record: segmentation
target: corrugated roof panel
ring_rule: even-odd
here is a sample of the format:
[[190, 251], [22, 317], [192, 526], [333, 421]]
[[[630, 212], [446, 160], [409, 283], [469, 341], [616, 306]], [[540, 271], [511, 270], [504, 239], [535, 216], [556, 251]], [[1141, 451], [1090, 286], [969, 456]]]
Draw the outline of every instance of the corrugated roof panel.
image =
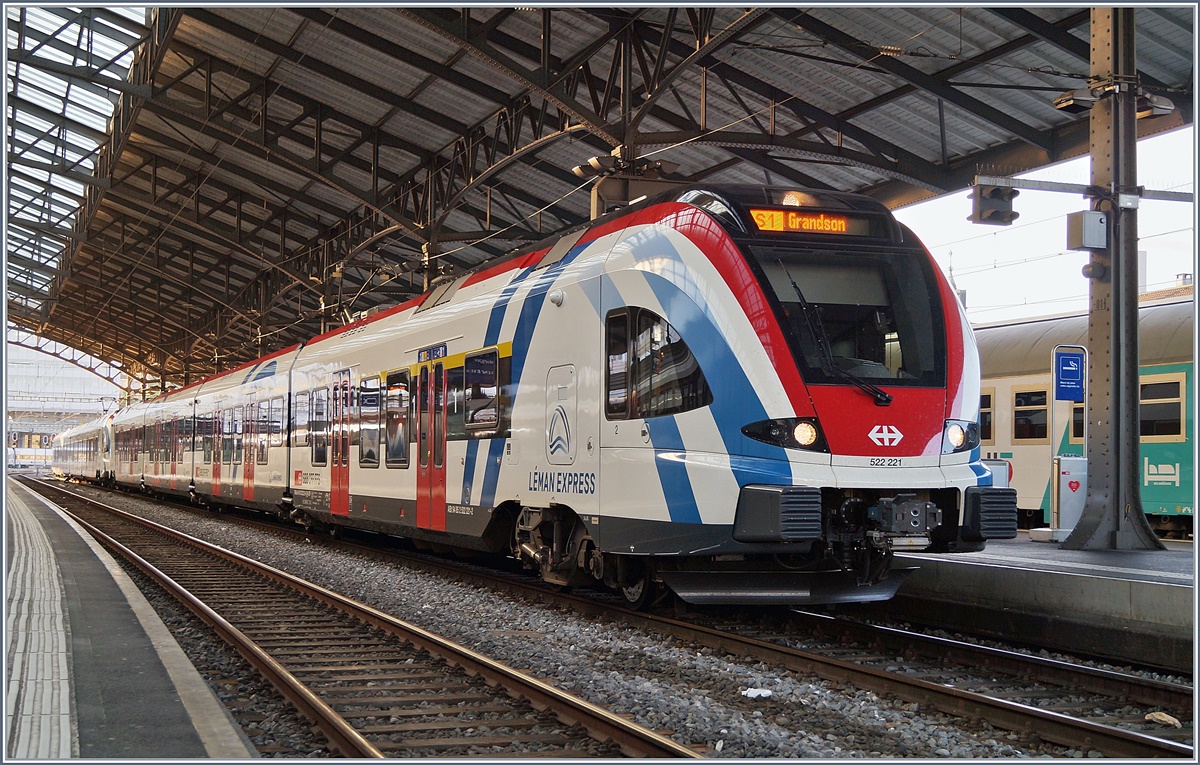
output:
[[453, 113], [454, 118], [465, 125], [473, 126], [485, 120], [502, 107], [489, 99], [482, 98], [461, 85], [438, 79], [432, 81], [417, 94], [416, 102], [436, 111], [444, 110], [447, 103], [458, 104]]
[[1138, 32], [1137, 39], [1137, 57], [1139, 69], [1170, 86], [1183, 88], [1192, 84], [1191, 78], [1183, 74], [1190, 71], [1194, 65], [1194, 51], [1196, 10], [1195, 6], [1157, 8], [1153, 14], [1141, 9], [1136, 12]]
[[[608, 33], [608, 27], [601, 18], [609, 9], [596, 8], [594, 13], [573, 13], [555, 14], [552, 23], [553, 44], [551, 54], [559, 60], [568, 60], [595, 40]], [[517, 8], [515, 12], [509, 15], [500, 26], [499, 30], [525, 41], [539, 41], [531, 45], [535, 49], [539, 48], [542, 27], [542, 8]], [[540, 60], [524, 56], [519, 56], [515, 59], [530, 69], [540, 66]], [[609, 62], [603, 57], [598, 57], [595, 66], [605, 68], [594, 73], [602, 76]]]
[[240, 35], [213, 26], [185, 13], [178, 24], [175, 39], [214, 56], [237, 68], [259, 77], [265, 77], [278, 61], [278, 56], [255, 44], [255, 39], [261, 38], [284, 44], [294, 35], [300, 24], [295, 17], [280, 10], [262, 7], [234, 9], [215, 6], [207, 11], [220, 18], [222, 22], [242, 30]]

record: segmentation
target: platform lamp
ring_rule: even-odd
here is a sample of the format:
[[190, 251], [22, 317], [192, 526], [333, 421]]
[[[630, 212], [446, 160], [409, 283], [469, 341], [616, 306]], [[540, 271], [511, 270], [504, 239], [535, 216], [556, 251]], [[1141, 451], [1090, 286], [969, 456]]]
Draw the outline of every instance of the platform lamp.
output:
[[[1062, 93], [1053, 100], [1053, 107], [1063, 112], [1076, 114], [1088, 111], [1100, 100], [1115, 93], [1119, 87], [1115, 82], [1109, 81], [1092, 87], [1069, 90]], [[1137, 119], [1141, 119], [1169, 114], [1177, 108], [1168, 97], [1150, 93], [1138, 85], [1135, 113]]]

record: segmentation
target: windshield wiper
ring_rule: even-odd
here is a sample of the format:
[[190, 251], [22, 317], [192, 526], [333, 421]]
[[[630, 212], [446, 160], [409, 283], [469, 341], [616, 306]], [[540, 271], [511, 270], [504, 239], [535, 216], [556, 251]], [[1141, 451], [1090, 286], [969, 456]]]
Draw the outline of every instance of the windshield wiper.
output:
[[823, 365], [831, 374], [847, 381], [874, 398], [876, 406], [888, 406], [895, 399], [891, 394], [853, 374], [838, 367], [833, 356], [823, 322], [805, 297], [788, 269], [781, 261], [777, 260], [778, 264], [785, 273], [796, 295], [807, 325], [822, 356]]
[[895, 398], [878, 387], [855, 375], [840, 368], [833, 362], [831, 357], [831, 369], [834, 374], [846, 380], [873, 397], [877, 406], [888, 406]]

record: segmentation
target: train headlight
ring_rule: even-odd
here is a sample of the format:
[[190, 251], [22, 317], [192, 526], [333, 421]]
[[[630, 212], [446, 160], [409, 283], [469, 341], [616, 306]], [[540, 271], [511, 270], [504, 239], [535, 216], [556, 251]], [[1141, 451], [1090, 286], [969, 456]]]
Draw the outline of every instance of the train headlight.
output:
[[808, 448], [815, 444], [818, 439], [819, 434], [815, 425], [807, 421], [800, 421], [795, 427], [793, 431], [793, 435], [796, 441], [801, 447]]
[[950, 424], [946, 430], [947, 439], [956, 450], [961, 447], [966, 441], [966, 431], [960, 423], [955, 422]]
[[957, 420], [947, 420], [945, 424], [943, 442], [943, 454], [953, 454], [972, 450], [979, 445], [979, 431], [977, 423]]
[[747, 437], [773, 445], [788, 448], [796, 448], [810, 451], [829, 452], [817, 418], [781, 418], [755, 422], [744, 426], [741, 430]]

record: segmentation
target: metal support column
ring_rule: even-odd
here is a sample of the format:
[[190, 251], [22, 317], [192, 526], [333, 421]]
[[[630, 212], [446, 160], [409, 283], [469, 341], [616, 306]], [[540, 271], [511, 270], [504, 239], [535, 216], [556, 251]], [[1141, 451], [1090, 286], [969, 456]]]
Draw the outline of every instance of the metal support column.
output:
[[1137, 80], [1134, 8], [1094, 8], [1091, 12], [1091, 82], [1108, 82], [1116, 87], [1111, 97], [1100, 99], [1090, 111], [1090, 139], [1093, 186], [1108, 192], [1095, 203], [1108, 216], [1109, 250], [1093, 252], [1089, 266], [1090, 300], [1088, 338], [1091, 360], [1088, 373], [1087, 413], [1090, 436], [1087, 451], [1089, 470], [1088, 497], [1080, 520], [1061, 546], [1065, 549], [1166, 549], [1149, 526], [1140, 501], [1140, 401], [1137, 311], [1138, 303], [1136, 173], [1136, 116]]

